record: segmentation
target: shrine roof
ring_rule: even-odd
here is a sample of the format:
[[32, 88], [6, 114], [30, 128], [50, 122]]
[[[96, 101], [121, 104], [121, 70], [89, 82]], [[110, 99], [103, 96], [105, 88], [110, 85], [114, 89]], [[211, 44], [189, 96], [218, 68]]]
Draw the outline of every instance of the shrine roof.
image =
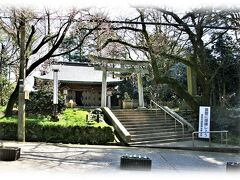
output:
[[[77, 83], [90, 84], [88, 83], [95, 84], [101, 84], [102, 82], [102, 71], [98, 70], [95, 70], [93, 66], [91, 65], [86, 64], [68, 63], [63, 63], [65, 64], [55, 65], [53, 67], [59, 69], [58, 76], [58, 81], [68, 83]], [[53, 80], [53, 71], [51, 70], [50, 72], [45, 75], [40, 76], [36, 76], [34, 77], [42, 79], [47, 80]], [[122, 81], [118, 78], [114, 78], [107, 76], [107, 82], [110, 83], [114, 83]]]

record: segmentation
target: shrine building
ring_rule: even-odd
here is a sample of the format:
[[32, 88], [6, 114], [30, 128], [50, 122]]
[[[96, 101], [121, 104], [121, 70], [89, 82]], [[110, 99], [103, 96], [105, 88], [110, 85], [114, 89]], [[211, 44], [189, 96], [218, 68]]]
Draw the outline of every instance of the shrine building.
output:
[[[75, 106], [82, 107], [97, 107], [101, 106], [101, 99], [102, 77], [102, 71], [94, 69], [94, 66], [88, 63], [78, 63], [64, 62], [60, 62], [54, 67], [57, 67], [59, 71], [58, 72], [59, 92], [64, 95], [66, 106], [71, 100]], [[107, 76], [106, 80], [107, 84], [107, 106], [119, 108], [120, 104], [119, 100], [119, 96], [116, 92], [117, 85], [122, 81], [118, 78]], [[34, 78], [40, 79], [44, 81], [49, 81], [49, 80], [53, 81], [53, 71], [50, 70], [50, 72], [44, 75], [36, 77]]]

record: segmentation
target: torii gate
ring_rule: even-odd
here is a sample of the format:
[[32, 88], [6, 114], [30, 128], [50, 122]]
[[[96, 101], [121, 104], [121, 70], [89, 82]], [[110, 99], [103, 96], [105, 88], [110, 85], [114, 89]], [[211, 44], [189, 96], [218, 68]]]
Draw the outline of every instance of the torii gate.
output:
[[[95, 68], [97, 70], [102, 70], [102, 84], [101, 103], [101, 107], [106, 107], [107, 87], [107, 81], [106, 83], [107, 75], [107, 71], [115, 72], [130, 73], [137, 73], [138, 85], [138, 94], [139, 104], [139, 108], [145, 108], [144, 102], [143, 89], [142, 79], [142, 75], [147, 73], [146, 68], [149, 64], [149, 61], [138, 60], [138, 61], [119, 59], [115, 59], [90, 55], [89, 54], [89, 59], [96, 65]], [[121, 67], [112, 67], [108, 65], [117, 65]]]

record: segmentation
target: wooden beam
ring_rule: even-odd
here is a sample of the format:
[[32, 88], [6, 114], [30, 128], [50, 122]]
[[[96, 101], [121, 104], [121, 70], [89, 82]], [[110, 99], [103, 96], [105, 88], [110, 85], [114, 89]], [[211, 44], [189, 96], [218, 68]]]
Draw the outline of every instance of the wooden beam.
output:
[[111, 58], [102, 57], [98, 56], [90, 55], [88, 57], [91, 61], [98, 62], [102, 62], [116, 64], [121, 64], [140, 65], [144, 66], [142, 65], [148, 65], [149, 63], [149, 61], [143, 60], [133, 60], [135, 61], [131, 60], [119, 59], [113, 58], [115, 59]]
[[[140, 69], [132, 67], [130, 68], [116, 68], [108, 67], [107, 66], [106, 71], [114, 72], [127, 73], [136, 73], [141, 72], [143, 74], [147, 74], [148, 72], [148, 70], [147, 69], [143, 69], [139, 70]], [[94, 66], [94, 69], [97, 70], [103, 70], [104, 68], [105, 67], [98, 66]]]
[[[125, 68], [127, 69], [123, 68], [115, 68], [107, 67], [106, 69], [107, 71], [116, 72], [129, 73], [133, 73], [137, 71], [135, 68]], [[99, 66], [94, 66], [94, 69], [97, 70], [103, 70], [103, 68]]]

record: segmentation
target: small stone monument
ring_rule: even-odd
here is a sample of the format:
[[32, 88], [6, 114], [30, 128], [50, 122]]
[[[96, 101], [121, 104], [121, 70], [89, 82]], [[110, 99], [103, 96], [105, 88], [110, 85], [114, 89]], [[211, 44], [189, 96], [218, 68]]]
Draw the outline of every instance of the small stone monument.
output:
[[124, 109], [132, 109], [133, 105], [133, 101], [130, 97], [127, 92], [124, 92], [123, 108]]
[[73, 100], [71, 99], [69, 102], [69, 103], [68, 107], [73, 108], [74, 104]]

